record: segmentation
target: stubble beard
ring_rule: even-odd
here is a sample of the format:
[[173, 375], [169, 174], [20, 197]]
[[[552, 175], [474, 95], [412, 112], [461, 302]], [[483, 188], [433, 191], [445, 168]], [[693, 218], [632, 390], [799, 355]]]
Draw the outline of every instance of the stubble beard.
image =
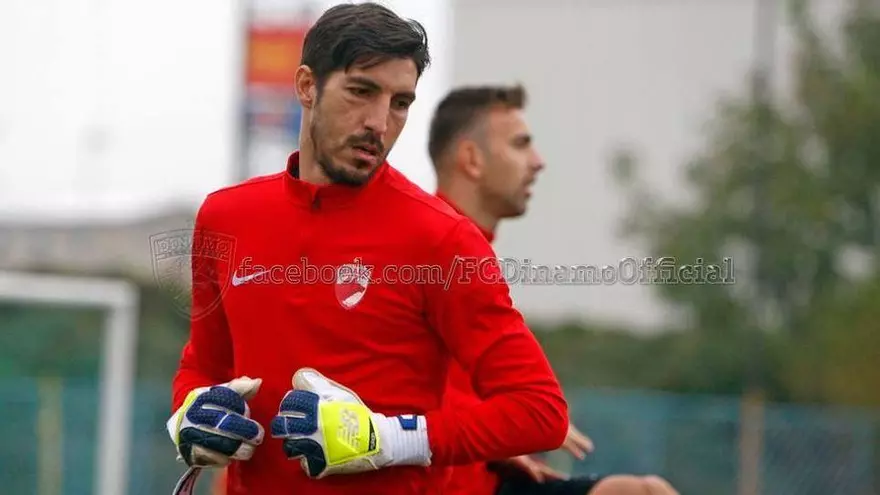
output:
[[331, 183], [336, 184], [355, 187], [365, 185], [373, 176], [379, 167], [374, 165], [372, 169], [366, 173], [361, 173], [358, 171], [352, 171], [345, 167], [334, 163], [330, 157], [330, 153], [322, 145], [321, 135], [327, 134], [323, 130], [323, 121], [320, 110], [316, 106], [309, 128], [309, 134], [314, 148], [316, 161], [324, 173]]

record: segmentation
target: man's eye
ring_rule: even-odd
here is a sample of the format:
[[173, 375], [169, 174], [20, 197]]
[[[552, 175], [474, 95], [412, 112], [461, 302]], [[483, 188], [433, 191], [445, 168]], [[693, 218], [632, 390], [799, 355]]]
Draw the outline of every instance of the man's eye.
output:
[[396, 107], [401, 110], [405, 110], [409, 108], [411, 106], [411, 102], [407, 100], [398, 100], [396, 103]]
[[352, 87], [348, 89], [353, 95], [358, 96], [366, 96], [369, 92], [367, 89], [359, 87]]

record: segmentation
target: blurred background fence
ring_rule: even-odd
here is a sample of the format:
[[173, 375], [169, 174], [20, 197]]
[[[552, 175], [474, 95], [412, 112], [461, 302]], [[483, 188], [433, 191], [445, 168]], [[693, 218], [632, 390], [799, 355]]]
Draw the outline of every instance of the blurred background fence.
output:
[[759, 402], [741, 398], [658, 393], [653, 391], [590, 389], [581, 388], [567, 391], [573, 404], [575, 421], [589, 431], [597, 445], [596, 455], [585, 463], [572, 465], [574, 472], [623, 472], [662, 473], [675, 483], [682, 493], [732, 495], [747, 492], [747, 480], [756, 480], [762, 493], [778, 495], [846, 494], [863, 495], [877, 493], [876, 473], [880, 467], [877, 450], [880, 445], [880, 416], [875, 412], [855, 409], [800, 406]]
[[[761, 417], [746, 418], [743, 399], [732, 397], [695, 396], [640, 390], [579, 388], [567, 388], [573, 419], [595, 442], [598, 450], [585, 461], [572, 463], [562, 455], [550, 461], [575, 473], [662, 473], [685, 494], [738, 495], [743, 481], [755, 475], [763, 493], [777, 495], [868, 495], [878, 493], [878, 470], [880, 466], [880, 416], [876, 412], [843, 408], [764, 404]], [[0, 479], [4, 480], [3, 494], [76, 495], [93, 493], [95, 470], [96, 407], [100, 389], [96, 379], [24, 378], [0, 379], [0, 395], [12, 399], [4, 402], [0, 434], [5, 441], [0, 445]], [[136, 387], [129, 489], [129, 495], [150, 495], [167, 492], [183, 469], [174, 461], [170, 442], [159, 426], [168, 418], [168, 383], [141, 381]], [[750, 429], [758, 433], [757, 447], [743, 446]]]

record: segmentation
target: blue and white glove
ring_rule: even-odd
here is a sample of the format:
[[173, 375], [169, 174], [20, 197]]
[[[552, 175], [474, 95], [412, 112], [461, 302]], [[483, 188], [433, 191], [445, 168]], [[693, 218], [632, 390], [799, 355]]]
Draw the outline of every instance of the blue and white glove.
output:
[[177, 449], [178, 459], [184, 461], [190, 468], [183, 476], [174, 490], [175, 494], [190, 494], [202, 468], [224, 467], [233, 460], [247, 460], [251, 458], [256, 447], [262, 443], [264, 436], [264, 428], [250, 417], [250, 409], [247, 403], [257, 392], [262, 380], [240, 377], [230, 382], [210, 387], [197, 388], [189, 393], [181, 406], [167, 422], [167, 429]]
[[302, 368], [293, 375], [293, 389], [286, 394], [279, 408], [279, 414], [271, 421], [271, 436], [283, 439], [283, 451], [289, 459], [299, 459], [303, 469], [310, 478], [319, 479], [329, 475], [374, 471], [385, 467], [403, 465], [430, 466], [431, 455], [424, 416], [413, 415], [390, 417], [372, 412], [353, 391], [309, 368]]

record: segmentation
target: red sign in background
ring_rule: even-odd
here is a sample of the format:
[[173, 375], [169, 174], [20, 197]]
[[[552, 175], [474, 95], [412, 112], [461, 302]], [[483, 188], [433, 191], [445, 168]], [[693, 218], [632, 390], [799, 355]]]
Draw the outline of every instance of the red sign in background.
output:
[[295, 70], [300, 64], [303, 43], [308, 26], [272, 27], [259, 27], [253, 26], [249, 29], [247, 57], [246, 80], [248, 85], [271, 86], [281, 88], [292, 88]]

